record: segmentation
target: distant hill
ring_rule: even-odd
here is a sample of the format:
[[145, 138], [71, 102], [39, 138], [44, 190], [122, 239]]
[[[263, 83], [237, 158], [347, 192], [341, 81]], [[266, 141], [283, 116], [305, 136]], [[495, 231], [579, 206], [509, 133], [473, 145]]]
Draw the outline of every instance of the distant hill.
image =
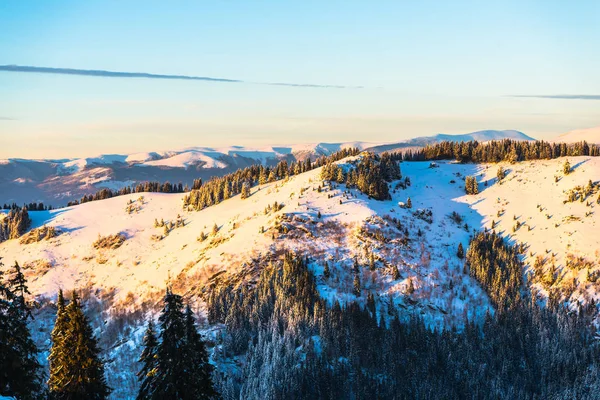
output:
[[559, 136], [552, 141], [556, 142], [573, 143], [577, 142], [586, 141], [589, 143], [600, 144], [600, 126], [598, 127], [584, 129], [574, 130], [566, 133]]
[[33, 202], [42, 202], [56, 206], [66, 205], [70, 201], [95, 192], [103, 188], [117, 189], [144, 181], [154, 181], [189, 184], [198, 177], [204, 180], [229, 173], [241, 168], [256, 164], [268, 166], [277, 164], [280, 160], [298, 161], [326, 156], [345, 148], [355, 147], [375, 152], [396, 151], [422, 147], [429, 144], [446, 140], [455, 141], [466, 141], [471, 140], [486, 141], [507, 138], [518, 140], [534, 140], [521, 132], [510, 130], [501, 131], [488, 130], [458, 135], [439, 134], [434, 136], [413, 138], [404, 141], [388, 143], [366, 142], [319, 143], [258, 147], [233, 146], [216, 148], [208, 147], [193, 147], [172, 151], [145, 152], [130, 154], [107, 154], [94, 157], [66, 159], [43, 159], [39, 160], [17, 159], [0, 160], [0, 204], [15, 202], [19, 204]]

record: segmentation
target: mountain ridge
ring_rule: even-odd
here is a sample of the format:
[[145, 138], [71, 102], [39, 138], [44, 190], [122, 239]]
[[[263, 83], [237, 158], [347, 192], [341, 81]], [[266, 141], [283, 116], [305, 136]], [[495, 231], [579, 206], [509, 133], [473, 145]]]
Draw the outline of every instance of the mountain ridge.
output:
[[41, 202], [55, 206], [61, 206], [86, 194], [91, 194], [103, 188], [119, 189], [139, 182], [152, 181], [192, 184], [193, 180], [199, 178], [205, 180], [223, 175], [254, 164], [272, 166], [283, 160], [290, 162], [327, 156], [342, 149], [353, 147], [378, 153], [389, 151], [402, 151], [421, 147], [444, 140], [464, 141], [469, 140], [487, 141], [508, 138], [519, 140], [532, 140], [529, 136], [514, 130], [502, 131], [488, 130], [459, 135], [451, 135], [441, 134], [386, 143], [357, 141], [334, 143], [321, 142], [290, 145], [275, 145], [259, 147], [230, 146], [218, 147], [189, 147], [178, 150], [146, 152], [140, 152], [128, 154], [106, 154], [83, 158], [53, 159], [39, 159], [31, 160], [19, 158], [0, 160], [0, 193], [11, 195], [0, 199], [0, 203], [18, 203]]

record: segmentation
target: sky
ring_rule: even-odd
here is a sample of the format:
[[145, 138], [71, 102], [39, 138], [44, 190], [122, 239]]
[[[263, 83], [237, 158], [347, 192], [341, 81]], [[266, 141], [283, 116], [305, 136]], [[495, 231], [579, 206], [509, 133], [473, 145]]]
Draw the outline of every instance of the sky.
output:
[[[369, 141], [386, 142], [439, 133], [457, 134], [486, 129], [515, 129], [539, 139], [548, 139], [568, 131], [600, 125], [600, 1], [376, 1], [245, 1], [223, 0], [201, 1], [101, 1], [3, 0], [0, 9], [0, 158], [62, 158], [177, 149], [192, 146], [257, 146], [317, 142]], [[217, 80], [168, 79], [121, 74], [117, 77], [84, 75], [86, 70], [213, 78]], [[24, 72], [23, 65], [37, 71], [55, 67], [54, 73]]]

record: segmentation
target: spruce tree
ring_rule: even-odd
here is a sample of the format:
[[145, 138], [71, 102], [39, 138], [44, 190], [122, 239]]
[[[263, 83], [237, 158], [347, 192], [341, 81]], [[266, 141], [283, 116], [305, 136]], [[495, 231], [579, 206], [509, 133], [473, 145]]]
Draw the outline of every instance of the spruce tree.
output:
[[571, 166], [568, 160], [566, 160], [563, 166], [563, 171], [564, 175], [567, 175], [571, 173]]
[[64, 310], [67, 319], [66, 328], [60, 339], [63, 353], [59, 358], [60, 362], [56, 370], [59, 374], [59, 379], [55, 379], [56, 384], [50, 388], [52, 399], [70, 400], [87, 399], [99, 400], [106, 399], [110, 391], [105, 379], [104, 370], [104, 363], [99, 354], [98, 344], [88, 320], [83, 311], [76, 292], [73, 292], [72, 300]]
[[150, 318], [143, 340], [144, 349], [138, 361], [143, 364], [141, 369], [137, 375], [140, 382], [140, 388], [136, 400], [150, 400], [155, 398], [156, 386], [156, 376], [158, 372], [158, 361], [157, 352], [158, 342], [156, 336], [153, 320]]
[[156, 398], [163, 399], [183, 399], [185, 394], [180, 390], [179, 381], [184, 375], [187, 367], [182, 361], [183, 353], [186, 347], [184, 315], [182, 311], [183, 305], [181, 296], [172, 293], [171, 289], [167, 288], [166, 294], [164, 300], [164, 306], [159, 319], [161, 329], [160, 338], [160, 342], [157, 348], [158, 364], [158, 372], [156, 378]]
[[497, 172], [497, 178], [498, 182], [502, 182], [506, 175], [506, 172], [502, 166], [499, 166]]
[[462, 245], [462, 243], [459, 243], [457, 251], [457, 257], [461, 259], [465, 258], [464, 257], [464, 249]]
[[55, 323], [51, 335], [51, 346], [50, 353], [48, 357], [49, 362], [50, 376], [48, 382], [48, 387], [51, 394], [58, 393], [65, 379], [64, 371], [65, 373], [67, 371], [61, 367], [66, 363], [65, 356], [66, 352], [64, 342], [64, 337], [67, 329], [68, 319], [65, 310], [66, 307], [62, 290], [60, 289], [58, 294], [57, 305], [57, 311]]
[[7, 380], [9, 389], [7, 394], [22, 399], [35, 399], [41, 396], [42, 389], [41, 366], [37, 360], [38, 349], [32, 338], [27, 324], [29, 319], [33, 319], [31, 308], [24, 295], [30, 294], [23, 274], [19, 265], [15, 261], [14, 270], [12, 276], [8, 281], [7, 287], [10, 292], [10, 304], [8, 308], [5, 330], [7, 335], [4, 339], [8, 345], [6, 356], [5, 365], [8, 369]]
[[213, 386], [212, 379], [212, 374], [213, 368], [208, 359], [208, 355], [205, 344], [197, 330], [195, 318], [191, 309], [188, 304], [185, 311], [185, 347], [182, 353], [182, 357], [185, 368], [185, 374], [180, 380], [180, 387], [184, 399], [197, 400], [214, 398], [217, 394]]
[[360, 279], [358, 274], [355, 274], [353, 283], [353, 287], [355, 296], [360, 297], [361, 295], [361, 284]]
[[2, 259], [0, 256], [0, 394], [7, 395], [10, 388], [8, 375], [10, 372], [8, 357], [10, 353], [9, 348], [9, 318], [8, 314], [12, 299], [12, 294], [5, 284], [3, 276], [3, 266]]
[[250, 195], [250, 188], [248, 184], [246, 183], [244, 183], [242, 187], [241, 194], [241, 198], [244, 199], [248, 198]]
[[323, 274], [325, 278], [325, 279], [329, 279], [330, 275], [330, 270], [328, 262], [326, 260], [325, 264]]

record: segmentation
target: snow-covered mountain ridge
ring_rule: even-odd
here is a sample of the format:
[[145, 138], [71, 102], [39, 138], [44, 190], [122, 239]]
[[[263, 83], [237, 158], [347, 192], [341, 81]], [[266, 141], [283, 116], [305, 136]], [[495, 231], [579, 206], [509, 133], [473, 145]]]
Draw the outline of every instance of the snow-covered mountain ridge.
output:
[[321, 156], [327, 156], [342, 149], [353, 147], [374, 152], [395, 151], [418, 148], [445, 140], [460, 141], [474, 140], [485, 141], [507, 138], [518, 140], [533, 140], [518, 131], [499, 131], [489, 130], [460, 135], [439, 135], [415, 138], [397, 142], [383, 143], [368, 142], [316, 143], [290, 145], [255, 147], [233, 146], [215, 148], [207, 147], [194, 147], [171, 151], [146, 152], [129, 154], [107, 154], [94, 157], [54, 160], [38, 160], [14, 159], [0, 160], [0, 203], [18, 203], [43, 202], [57, 207], [106, 187], [117, 190], [123, 187], [145, 181], [154, 181], [190, 184], [197, 178], [208, 179], [214, 176], [219, 176], [253, 164], [274, 165], [281, 160], [300, 161], [309, 158], [314, 159]]

